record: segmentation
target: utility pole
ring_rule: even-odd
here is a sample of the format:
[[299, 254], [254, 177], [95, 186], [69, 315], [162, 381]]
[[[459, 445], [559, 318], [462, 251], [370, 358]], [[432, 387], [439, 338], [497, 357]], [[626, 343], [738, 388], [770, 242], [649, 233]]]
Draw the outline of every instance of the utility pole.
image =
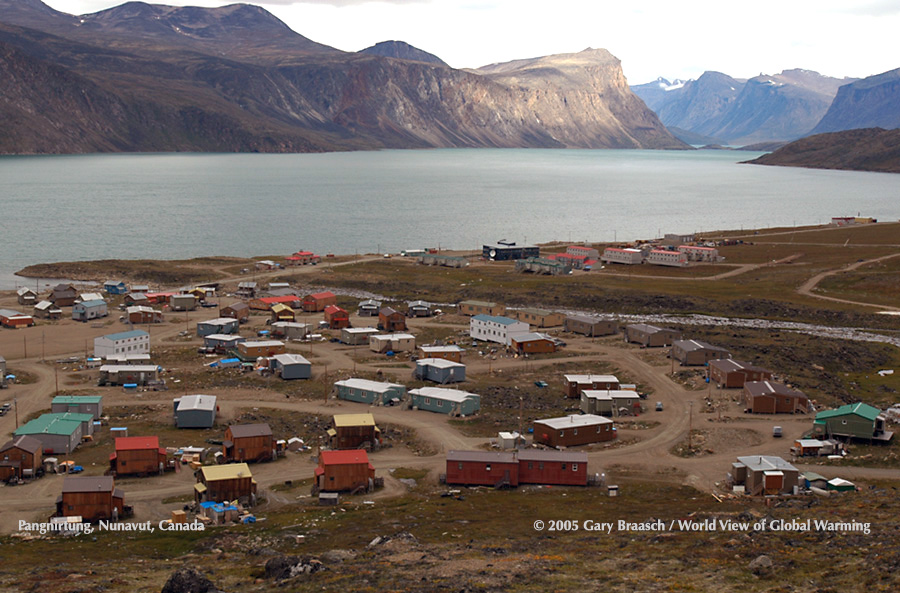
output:
[[689, 401], [689, 431], [688, 435], [689, 443], [689, 451], [693, 450], [692, 449], [692, 415], [693, 401]]
[[15, 419], [16, 429], [18, 429], [19, 425], [18, 417], [17, 402], [17, 397], [13, 399], [15, 400], [14, 401]]
[[23, 358], [27, 358], [27, 338], [24, 334], [23, 337], [23, 348], [24, 354]]

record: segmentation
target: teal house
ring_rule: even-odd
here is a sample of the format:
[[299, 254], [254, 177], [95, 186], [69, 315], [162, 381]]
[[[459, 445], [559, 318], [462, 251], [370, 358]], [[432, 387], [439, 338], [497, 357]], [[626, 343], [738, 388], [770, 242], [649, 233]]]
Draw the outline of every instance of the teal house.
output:
[[865, 440], [886, 442], [891, 440], [893, 433], [884, 429], [886, 420], [879, 409], [863, 403], [856, 403], [842, 406], [836, 409], [819, 412], [814, 421], [814, 433], [825, 438], [836, 437], [852, 438]]
[[480, 396], [476, 394], [465, 391], [434, 387], [424, 387], [409, 391], [411, 408], [456, 416], [470, 416], [480, 411]]

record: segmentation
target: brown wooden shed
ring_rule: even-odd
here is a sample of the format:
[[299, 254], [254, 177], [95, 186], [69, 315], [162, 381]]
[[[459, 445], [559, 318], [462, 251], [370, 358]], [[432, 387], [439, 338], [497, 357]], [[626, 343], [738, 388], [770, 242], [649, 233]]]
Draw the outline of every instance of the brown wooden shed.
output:
[[223, 453], [226, 461], [251, 462], [259, 462], [272, 460], [275, 455], [275, 444], [273, 434], [269, 425], [264, 423], [231, 425], [226, 429], [223, 444]]
[[110, 476], [66, 476], [63, 482], [62, 493], [57, 500], [57, 516], [71, 517], [80, 516], [84, 521], [95, 522], [102, 519], [107, 520], [124, 516], [124, 493], [119, 489], [115, 488], [114, 478]]
[[367, 491], [374, 485], [375, 469], [369, 461], [366, 451], [362, 450], [343, 450], [341, 451], [321, 451], [319, 455], [319, 464], [315, 471], [317, 486], [320, 491], [333, 492], [362, 490]]

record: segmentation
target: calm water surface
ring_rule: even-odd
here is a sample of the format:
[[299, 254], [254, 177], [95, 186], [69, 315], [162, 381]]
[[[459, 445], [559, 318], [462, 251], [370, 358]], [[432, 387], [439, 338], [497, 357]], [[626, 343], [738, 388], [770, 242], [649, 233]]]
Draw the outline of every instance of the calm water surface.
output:
[[737, 164], [757, 154], [725, 151], [520, 150], [466, 149], [291, 155], [224, 154], [155, 154], [0, 157], [0, 289], [16, 286], [13, 272], [31, 263], [108, 258], [179, 258], [206, 255], [241, 255], [287, 254], [302, 248], [322, 253], [382, 252], [427, 247], [479, 249], [482, 243], [505, 239], [521, 242], [630, 240], [655, 237], [662, 233], [822, 223], [834, 216], [863, 214], [885, 220], [898, 219], [900, 175], [777, 168]]

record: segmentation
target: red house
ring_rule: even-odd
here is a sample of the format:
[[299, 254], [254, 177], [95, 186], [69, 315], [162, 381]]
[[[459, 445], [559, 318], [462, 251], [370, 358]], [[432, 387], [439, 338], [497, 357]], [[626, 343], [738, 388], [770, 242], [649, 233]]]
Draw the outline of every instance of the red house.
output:
[[110, 471], [115, 476], [157, 474], [164, 470], [166, 463], [166, 449], [159, 446], [159, 440], [157, 436], [139, 436], [137, 437], [121, 437], [115, 439], [115, 452], [109, 455]]
[[341, 451], [321, 451], [319, 455], [319, 464], [315, 471], [317, 487], [321, 491], [332, 492], [364, 490], [368, 492], [372, 487], [375, 476], [374, 466], [369, 462], [366, 450], [343, 450]]
[[324, 309], [324, 319], [329, 325], [329, 329], [341, 329], [350, 327], [349, 313], [345, 310], [335, 305], [330, 305]]
[[303, 298], [302, 303], [302, 307], [305, 312], [323, 312], [327, 306], [337, 304], [336, 296], [330, 292], [322, 292], [309, 295]]
[[309, 251], [299, 251], [285, 258], [289, 265], [300, 265], [315, 264], [319, 263], [321, 257]]
[[379, 310], [379, 315], [378, 329], [392, 333], [406, 331], [406, 319], [404, 315], [390, 307], [385, 307]]
[[519, 483], [524, 484], [564, 485], [586, 486], [588, 477], [587, 468], [588, 458], [586, 453], [580, 452], [528, 449], [517, 452], [519, 479]]
[[446, 465], [446, 484], [479, 485], [497, 487], [505, 485], [512, 486], [519, 486], [519, 466], [514, 453], [481, 451], [448, 451]]

